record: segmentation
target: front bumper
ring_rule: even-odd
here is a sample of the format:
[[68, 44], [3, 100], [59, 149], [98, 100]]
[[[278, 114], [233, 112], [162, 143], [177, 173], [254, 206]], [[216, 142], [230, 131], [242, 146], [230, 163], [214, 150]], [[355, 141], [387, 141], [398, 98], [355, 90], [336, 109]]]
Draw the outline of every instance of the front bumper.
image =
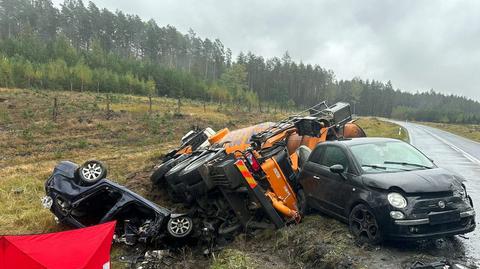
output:
[[402, 220], [395, 220], [386, 232], [388, 238], [400, 240], [408, 240], [431, 239], [467, 233], [471, 232], [476, 228], [475, 219], [475, 211], [472, 209], [460, 213], [460, 219], [458, 220], [436, 224], [432, 224], [429, 218], [412, 219]]
[[[409, 226], [416, 225], [429, 224], [430, 222], [429, 218], [420, 218], [422, 219], [403, 220], [396, 220], [393, 222], [397, 225], [404, 225]], [[475, 217], [475, 210], [471, 210], [463, 212], [460, 213], [460, 218]]]

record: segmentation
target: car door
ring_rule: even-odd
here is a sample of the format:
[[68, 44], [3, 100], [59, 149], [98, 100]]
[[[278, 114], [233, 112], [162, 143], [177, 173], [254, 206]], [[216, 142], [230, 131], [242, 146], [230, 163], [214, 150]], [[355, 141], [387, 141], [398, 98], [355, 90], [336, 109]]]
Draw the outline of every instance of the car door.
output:
[[303, 167], [299, 179], [304, 191], [308, 202], [311, 207], [321, 210], [325, 210], [322, 200], [323, 202], [325, 200], [323, 191], [324, 190], [319, 183], [317, 174], [320, 167], [320, 163], [323, 152], [326, 147], [323, 145], [318, 145], [312, 152], [309, 158]]
[[[312, 186], [315, 191], [312, 195], [322, 209], [341, 218], [345, 218], [344, 214], [346, 203], [352, 192], [351, 181], [351, 172], [350, 174], [351, 165], [347, 154], [340, 146], [334, 145], [326, 145], [322, 152], [319, 160], [312, 159], [311, 171], [313, 180]], [[336, 164], [340, 164], [344, 167], [346, 172], [341, 175], [330, 171], [330, 167]]]
[[[328, 205], [330, 212], [342, 218], [346, 218], [345, 213], [345, 208], [349, 199], [353, 194], [353, 182], [352, 163], [348, 156], [349, 156], [343, 148], [337, 145], [329, 145], [325, 150], [320, 163], [320, 168], [318, 176], [320, 181], [325, 183], [323, 187], [325, 188], [324, 192], [325, 204]], [[341, 174], [331, 172], [330, 167], [336, 164], [340, 164], [345, 168], [345, 172]]]

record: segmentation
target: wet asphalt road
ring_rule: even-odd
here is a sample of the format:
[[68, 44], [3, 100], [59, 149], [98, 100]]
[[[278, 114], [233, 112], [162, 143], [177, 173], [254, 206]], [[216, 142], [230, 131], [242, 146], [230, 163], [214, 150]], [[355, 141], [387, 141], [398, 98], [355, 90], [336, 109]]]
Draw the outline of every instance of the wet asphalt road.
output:
[[445, 131], [419, 124], [399, 121], [393, 121], [408, 130], [410, 138], [410, 143], [423, 152], [435, 162], [438, 166], [459, 174], [463, 176], [466, 180], [465, 185], [466, 185], [468, 194], [472, 197], [477, 213], [477, 227], [475, 231], [465, 235], [465, 238], [458, 237], [459, 242], [457, 251], [463, 252], [467, 258], [474, 261], [477, 265], [480, 260], [480, 229], [478, 213], [480, 210], [480, 143], [467, 139]]

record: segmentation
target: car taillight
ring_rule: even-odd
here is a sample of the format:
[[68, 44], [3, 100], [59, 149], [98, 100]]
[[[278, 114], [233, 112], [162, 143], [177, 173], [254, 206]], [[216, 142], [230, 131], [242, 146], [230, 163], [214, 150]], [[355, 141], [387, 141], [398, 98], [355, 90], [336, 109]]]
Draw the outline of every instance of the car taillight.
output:
[[247, 151], [245, 154], [245, 157], [248, 162], [250, 165], [252, 169], [252, 170], [256, 172], [260, 170], [260, 165], [256, 158], [254, 156], [251, 152]]

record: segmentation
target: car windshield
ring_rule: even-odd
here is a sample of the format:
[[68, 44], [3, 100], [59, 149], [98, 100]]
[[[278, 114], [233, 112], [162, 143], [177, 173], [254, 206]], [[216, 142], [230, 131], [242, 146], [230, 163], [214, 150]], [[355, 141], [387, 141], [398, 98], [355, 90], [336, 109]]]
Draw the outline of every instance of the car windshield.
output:
[[350, 146], [351, 151], [362, 167], [363, 170], [367, 173], [397, 172], [402, 171], [407, 171], [421, 169], [429, 169], [434, 167], [434, 164], [423, 154], [412, 146], [404, 142], [398, 141], [381, 141], [355, 145]]

